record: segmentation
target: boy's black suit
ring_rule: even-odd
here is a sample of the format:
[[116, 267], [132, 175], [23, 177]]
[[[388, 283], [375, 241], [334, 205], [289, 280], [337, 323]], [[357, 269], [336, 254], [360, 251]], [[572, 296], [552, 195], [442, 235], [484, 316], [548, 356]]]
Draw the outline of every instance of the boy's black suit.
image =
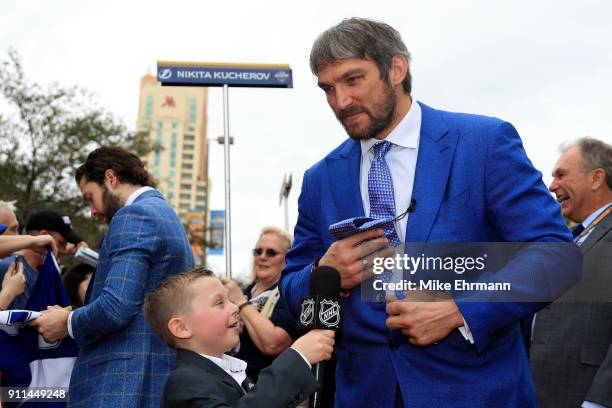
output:
[[222, 369], [210, 360], [194, 352], [182, 349], [177, 350], [177, 366], [169, 376], [164, 389], [161, 408], [205, 407], [209, 408], [236, 407], [262, 408], [287, 407], [295, 407], [318, 389], [318, 384], [301, 356], [294, 350], [290, 348], [276, 358], [272, 365], [261, 371], [256, 387], [247, 394], [233, 378]]

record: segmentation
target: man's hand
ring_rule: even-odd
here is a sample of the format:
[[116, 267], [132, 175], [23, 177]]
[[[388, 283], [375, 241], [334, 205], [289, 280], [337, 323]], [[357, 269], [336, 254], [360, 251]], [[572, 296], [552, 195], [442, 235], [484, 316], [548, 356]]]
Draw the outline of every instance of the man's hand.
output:
[[240, 288], [235, 281], [229, 278], [222, 278], [221, 280], [224, 286], [228, 291], [228, 296], [231, 302], [237, 305], [241, 305], [248, 300]]
[[51, 249], [56, 257], [58, 254], [58, 249], [54, 239], [51, 235], [40, 235], [36, 236], [32, 236], [30, 244], [29, 243], [28, 248], [34, 251], [43, 254], [47, 249]]
[[386, 310], [389, 316], [386, 322], [388, 329], [399, 329], [405, 336], [409, 337], [410, 343], [420, 346], [427, 346], [435, 343], [447, 337], [451, 331], [464, 325], [463, 318], [454, 300], [451, 299], [439, 301], [415, 301], [408, 298], [401, 301], [393, 296], [388, 296]]
[[79, 248], [89, 248], [88, 244], [84, 241], [82, 241], [76, 244], [68, 243], [67, 242], [64, 249], [60, 250], [60, 256], [75, 255]]
[[341, 288], [346, 290], [357, 286], [364, 280], [372, 276], [373, 259], [377, 257], [384, 257], [393, 256], [394, 250], [388, 247], [389, 241], [384, 235], [384, 229], [376, 229], [355, 234], [351, 236], [335, 242], [331, 245], [319, 262], [319, 266], [329, 266], [338, 270], [341, 278]]
[[31, 326], [35, 327], [38, 331], [48, 343], [53, 343], [68, 336], [67, 324], [70, 311], [58, 306], [49, 306], [46, 311], [42, 311], [42, 315], [30, 323]]

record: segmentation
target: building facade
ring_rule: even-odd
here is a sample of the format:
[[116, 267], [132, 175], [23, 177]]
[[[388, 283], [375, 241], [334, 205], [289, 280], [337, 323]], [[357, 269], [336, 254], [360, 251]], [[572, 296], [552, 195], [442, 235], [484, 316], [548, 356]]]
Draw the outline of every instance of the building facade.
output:
[[146, 134], [155, 147], [145, 160], [148, 169], [158, 182], [158, 188], [175, 210], [183, 222], [188, 223], [187, 214], [201, 211], [205, 226], [209, 200], [209, 191], [207, 153], [207, 114], [208, 88], [190, 87], [162, 87], [153, 75], [145, 75], [141, 80], [141, 85], [137, 125], [137, 131]]

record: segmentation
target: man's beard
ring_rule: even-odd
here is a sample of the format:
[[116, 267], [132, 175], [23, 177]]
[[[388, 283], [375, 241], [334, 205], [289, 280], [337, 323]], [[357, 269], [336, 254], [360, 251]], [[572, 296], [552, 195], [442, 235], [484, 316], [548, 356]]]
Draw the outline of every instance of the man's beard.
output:
[[123, 204], [118, 196], [113, 195], [107, 188], [105, 185], [102, 185], [102, 197], [103, 211], [100, 215], [102, 216], [98, 218], [100, 218], [102, 222], [110, 223], [111, 219], [118, 210], [123, 207]]
[[[383, 91], [382, 102], [375, 107], [376, 111], [372, 113], [364, 107], [359, 105], [355, 105], [339, 112], [336, 116], [350, 137], [355, 140], [365, 140], [373, 138], [388, 128], [392, 121], [395, 113], [397, 98], [391, 85], [385, 81]], [[355, 130], [351, 131], [349, 127], [342, 120], [350, 115], [362, 112], [370, 118], [370, 124], [363, 131]]]

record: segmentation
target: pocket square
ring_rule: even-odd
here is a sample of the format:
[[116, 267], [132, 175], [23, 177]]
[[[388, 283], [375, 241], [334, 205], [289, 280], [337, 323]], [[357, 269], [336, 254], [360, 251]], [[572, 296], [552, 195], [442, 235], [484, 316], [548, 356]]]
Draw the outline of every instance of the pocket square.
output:
[[389, 226], [393, 227], [394, 219], [390, 218], [386, 219], [378, 219], [370, 217], [355, 217], [340, 221], [329, 226], [328, 230], [332, 236], [339, 240], [361, 232], [379, 228], [388, 228]]

